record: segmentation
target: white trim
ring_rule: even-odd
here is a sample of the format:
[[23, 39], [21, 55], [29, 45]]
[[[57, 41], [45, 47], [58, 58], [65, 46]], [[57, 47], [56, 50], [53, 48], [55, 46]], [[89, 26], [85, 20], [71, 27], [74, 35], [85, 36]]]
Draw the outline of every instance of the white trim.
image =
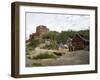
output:
[[[19, 52], [20, 56], [19, 54], [20, 58], [20, 74], [34, 74], [43, 73], [47, 73], [62, 72], [69, 72], [78, 71], [82, 71], [95, 70], [95, 11], [93, 10], [87, 10], [83, 9], [85, 10], [80, 9], [76, 10], [78, 9], [59, 8], [43, 7], [37, 7], [33, 6], [35, 7], [29, 6], [20, 6], [20, 50]], [[62, 13], [66, 13], [77, 14], [75, 13], [84, 14], [89, 14], [90, 16], [90, 64], [84, 65], [76, 65], [70, 66], [72, 65], [64, 66], [55, 66], [49, 67], [51, 66], [45, 67], [30, 67], [26, 68], [25, 65], [25, 12], [46, 12], [53, 13], [51, 12], [56, 13], [60, 13], [58, 12]]]

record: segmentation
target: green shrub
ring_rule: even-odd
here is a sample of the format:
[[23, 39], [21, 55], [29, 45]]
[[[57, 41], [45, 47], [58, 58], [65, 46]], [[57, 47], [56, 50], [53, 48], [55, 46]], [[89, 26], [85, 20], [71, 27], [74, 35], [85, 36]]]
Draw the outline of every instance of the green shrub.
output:
[[53, 54], [45, 53], [41, 53], [38, 55], [33, 57], [33, 59], [44, 59], [53, 58], [57, 58], [57, 56]]
[[26, 51], [26, 55], [29, 55], [28, 51], [27, 53]]
[[32, 40], [28, 46], [33, 48], [37, 47], [40, 43], [40, 41], [38, 40], [32, 39]]

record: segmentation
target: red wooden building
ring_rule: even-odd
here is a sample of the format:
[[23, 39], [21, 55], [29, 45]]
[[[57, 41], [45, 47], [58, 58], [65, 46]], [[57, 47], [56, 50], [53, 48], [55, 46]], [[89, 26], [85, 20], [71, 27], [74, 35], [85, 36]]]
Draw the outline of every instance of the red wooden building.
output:
[[88, 40], [84, 38], [78, 34], [77, 34], [73, 37], [72, 42], [72, 43], [74, 50], [79, 50], [83, 49], [87, 47], [89, 48], [89, 40]]

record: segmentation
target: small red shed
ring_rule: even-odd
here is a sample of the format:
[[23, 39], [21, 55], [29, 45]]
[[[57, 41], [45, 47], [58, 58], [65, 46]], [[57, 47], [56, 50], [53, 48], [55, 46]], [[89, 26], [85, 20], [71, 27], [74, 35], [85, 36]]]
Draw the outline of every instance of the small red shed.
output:
[[72, 44], [74, 48], [74, 50], [79, 50], [83, 49], [87, 46], [89, 46], [89, 40], [86, 39], [81, 36], [82, 35], [77, 34], [73, 37], [72, 42]]

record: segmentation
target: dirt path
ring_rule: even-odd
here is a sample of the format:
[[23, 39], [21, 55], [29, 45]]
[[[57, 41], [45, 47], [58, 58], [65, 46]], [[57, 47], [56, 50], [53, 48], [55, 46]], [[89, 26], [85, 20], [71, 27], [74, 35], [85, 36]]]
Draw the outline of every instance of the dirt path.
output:
[[66, 54], [61, 56], [61, 57], [54, 59], [42, 59], [38, 60], [26, 59], [26, 63], [28, 67], [29, 66], [32, 67], [33, 65], [31, 64], [36, 63], [38, 63], [42, 65], [43, 66], [51, 66], [64, 65], [72, 65], [85, 64], [89, 64], [89, 52], [84, 50], [82, 50], [78, 51], [68, 52]]

